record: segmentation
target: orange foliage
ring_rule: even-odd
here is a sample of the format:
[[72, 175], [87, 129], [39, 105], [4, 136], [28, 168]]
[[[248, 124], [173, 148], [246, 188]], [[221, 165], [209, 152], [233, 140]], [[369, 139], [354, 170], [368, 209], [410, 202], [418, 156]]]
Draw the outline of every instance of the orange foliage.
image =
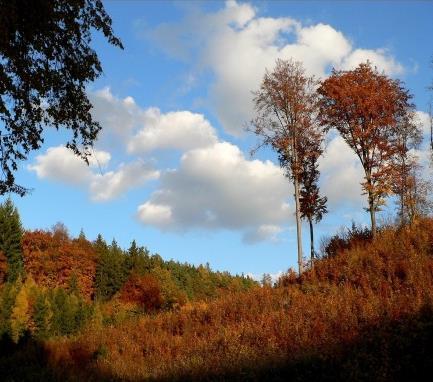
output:
[[90, 243], [86, 241], [78, 240], [71, 240], [67, 238], [57, 239], [51, 232], [39, 231], [27, 232], [23, 235], [23, 254], [26, 274], [31, 275], [37, 284], [45, 286], [49, 288], [61, 287], [68, 288], [73, 278], [75, 278], [81, 293], [86, 297], [90, 299], [93, 295], [94, 291], [94, 280], [96, 268], [96, 255]]
[[153, 275], [145, 275], [141, 276], [134, 274], [129, 277], [129, 278], [120, 291], [120, 300], [123, 302], [136, 304], [147, 311], [155, 310], [160, 308], [162, 304], [162, 298], [160, 285], [158, 280]]
[[[131, 380], [157, 379], [166, 380], [182, 379], [187, 380], [212, 378], [230, 375], [242, 376], [248, 380], [260, 379], [257, 375], [244, 373], [264, 366], [271, 370], [281, 364], [289, 364], [311, 359], [336, 361], [343, 359], [354, 346], [362, 346], [354, 352], [347, 368], [348, 373], [359, 371], [357, 362], [366, 360], [368, 373], [388, 381], [400, 364], [386, 360], [393, 348], [380, 345], [372, 357], [369, 342], [377, 338], [394, 339], [401, 347], [400, 331], [389, 332], [384, 325], [391, 322], [399, 324], [412, 317], [431, 317], [422, 313], [431, 311], [433, 304], [433, 219], [426, 219], [411, 227], [399, 230], [385, 229], [371, 243], [341, 251], [331, 258], [317, 261], [314, 268], [306, 272], [299, 279], [291, 272], [279, 288], [256, 288], [247, 292], [229, 293], [213, 302], [188, 304], [179, 310], [134, 318], [100, 330], [89, 329], [78, 338], [70, 339], [59, 345], [52, 341], [47, 346], [54, 366], [73, 361], [67, 356], [60, 356], [68, 349], [81, 349], [81, 354], [87, 354], [88, 371], [108, 379]], [[413, 324], [404, 324], [407, 330], [418, 328], [416, 318]], [[303, 372], [310, 366], [316, 367], [317, 363], [312, 363], [295, 370]], [[127, 295], [135, 296], [136, 282], [131, 281], [133, 292]], [[327, 371], [332, 374], [336, 368], [332, 367]], [[414, 336], [416, 344], [422, 338]], [[356, 345], [365, 340], [367, 345]]]

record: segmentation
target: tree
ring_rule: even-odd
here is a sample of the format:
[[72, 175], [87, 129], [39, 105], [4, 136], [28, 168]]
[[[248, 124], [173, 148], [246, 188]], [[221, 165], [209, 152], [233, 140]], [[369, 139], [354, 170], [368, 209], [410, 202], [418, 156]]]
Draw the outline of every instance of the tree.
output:
[[319, 156], [322, 154], [321, 141], [319, 140], [313, 140], [310, 144], [305, 146], [308, 150], [309, 154], [303, 155], [304, 159], [302, 163], [301, 179], [300, 204], [301, 218], [305, 219], [309, 222], [310, 236], [310, 258], [312, 267], [315, 257], [313, 221], [317, 223], [321, 221], [324, 215], [328, 212], [326, 207], [327, 197], [320, 196], [318, 182], [319, 178], [318, 161]]
[[312, 136], [318, 133], [320, 127], [317, 122], [318, 96], [316, 91], [317, 81], [312, 77], [307, 77], [301, 63], [292, 60], [286, 61], [278, 59], [272, 72], [266, 71], [259, 91], [255, 92], [254, 102], [256, 117], [252, 122], [252, 130], [263, 139], [260, 145], [269, 145], [278, 153], [280, 164], [284, 169], [287, 177], [293, 182], [295, 194], [298, 260], [299, 272], [303, 273], [303, 263], [300, 200], [300, 189], [304, 148], [305, 143], [312, 140]]
[[406, 174], [404, 177], [404, 183], [401, 184], [399, 203], [399, 215], [401, 224], [412, 224], [416, 218], [428, 215], [433, 209], [433, 202], [431, 197], [433, 189], [431, 181], [427, 180], [422, 177], [422, 167], [419, 165], [414, 158], [409, 168], [409, 165]]
[[419, 197], [421, 198], [422, 191], [427, 184], [424, 185], [419, 173], [419, 167], [417, 157], [410, 150], [418, 148], [422, 140], [422, 131], [419, 125], [415, 119], [415, 115], [413, 111], [408, 111], [399, 122], [396, 127], [395, 143], [397, 150], [395, 154], [392, 158], [393, 171], [392, 186], [392, 191], [398, 198], [398, 213], [400, 220], [400, 224], [411, 223], [418, 213], [420, 200], [416, 194], [416, 189], [420, 192]]
[[15, 207], [10, 199], [8, 199], [0, 205], [0, 251], [6, 256], [7, 262], [7, 280], [12, 282], [18, 279], [18, 277], [23, 275], [24, 271], [24, 267], [22, 251], [22, 239], [23, 231], [18, 211]]
[[268, 273], [264, 273], [262, 276], [261, 283], [263, 287], [272, 287], [272, 278], [270, 274]]
[[149, 274], [140, 276], [134, 273], [128, 279], [121, 289], [120, 294], [120, 299], [125, 302], [136, 304], [145, 311], [150, 311], [159, 309], [162, 305], [163, 301], [160, 284], [157, 278]]
[[96, 138], [101, 126], [92, 119], [90, 102], [86, 94], [86, 84], [100, 76], [103, 69], [96, 53], [90, 46], [92, 39], [91, 29], [100, 30], [112, 45], [123, 48], [119, 39], [114, 36], [111, 26], [111, 20], [104, 8], [101, 0], [0, 0], [0, 158], [2, 178], [0, 178], [0, 193], [13, 192], [23, 195], [29, 190], [15, 183], [14, 173], [18, 168], [18, 162], [26, 159], [30, 151], [39, 149], [44, 140], [43, 131], [46, 126], [51, 126], [57, 129], [64, 128], [71, 131], [72, 137], [65, 145], [88, 163], [89, 150]]
[[321, 123], [328, 128], [335, 128], [358, 157], [364, 170], [365, 180], [362, 184], [364, 191], [368, 196], [368, 211], [370, 212], [372, 235], [376, 234], [376, 221], [375, 214], [384, 203], [386, 198], [392, 191], [391, 182], [394, 174], [390, 162], [398, 149], [395, 140], [399, 123], [414, 106], [410, 102], [412, 97], [399, 80], [392, 79], [380, 73], [369, 62], [360, 64], [355, 70], [343, 71], [333, 71], [331, 76], [323, 81], [318, 91], [321, 95], [321, 108], [320, 113]]
[[125, 256], [115, 240], [113, 239], [111, 246], [104, 246], [104, 242], [100, 240], [99, 235], [95, 245], [99, 256], [95, 279], [96, 293], [97, 297], [106, 300], [110, 299], [114, 294], [120, 290], [128, 275], [125, 262]]

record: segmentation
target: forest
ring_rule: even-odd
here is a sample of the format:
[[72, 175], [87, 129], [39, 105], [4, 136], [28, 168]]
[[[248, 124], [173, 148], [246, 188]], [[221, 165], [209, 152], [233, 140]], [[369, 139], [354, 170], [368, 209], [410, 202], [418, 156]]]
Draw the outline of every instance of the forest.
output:
[[[74, 236], [61, 221], [48, 229], [27, 229], [11, 194], [29, 198], [33, 190], [20, 183], [19, 165], [28, 160], [31, 153], [43, 147], [46, 129], [66, 130], [70, 137], [64, 147], [89, 166], [98, 167], [101, 174], [86, 173], [85, 179], [115, 178], [120, 190], [125, 177], [104, 173], [93, 148], [104, 126], [93, 117], [88, 85], [102, 75], [102, 65], [91, 44], [93, 31], [101, 32], [105, 41], [115, 49], [124, 50], [123, 42], [113, 33], [112, 22], [101, 0], [36, 1], [35, 11], [23, 11], [23, 1], [0, 1], [0, 302], [0, 379], [6, 381], [408, 381], [428, 380], [433, 371], [433, 105], [430, 101], [427, 126], [420, 121], [414, 95], [397, 76], [390, 76], [369, 58], [349, 67], [333, 66], [323, 79], [310, 74], [304, 61], [289, 57], [276, 58], [272, 66], [263, 68], [259, 86], [251, 89], [252, 112], [244, 130], [258, 141], [251, 151], [252, 157], [265, 148], [271, 153], [290, 192], [287, 214], [291, 214], [295, 251], [287, 256], [296, 256], [297, 269], [287, 266], [287, 271], [274, 278], [266, 272], [261, 278], [212, 269], [211, 264], [186, 264], [152, 252], [132, 238], [127, 249], [101, 234], [89, 239], [84, 230]], [[361, 190], [369, 224], [355, 223], [319, 239], [314, 230], [333, 209], [323, 191], [320, 162], [328, 156], [327, 147], [330, 137], [342, 139], [362, 170]], [[170, 223], [174, 213], [169, 205], [146, 203], [157, 223]], [[217, 220], [214, 211], [202, 207], [208, 229]], [[123, 106], [136, 107], [134, 99], [124, 98]], [[204, 188], [194, 189], [199, 205]], [[157, 200], [170, 192], [165, 189], [155, 192]], [[261, 195], [261, 202], [271, 198], [272, 194]], [[433, 92], [433, 85], [425, 83], [426, 91]], [[222, 143], [212, 134], [212, 144]], [[153, 178], [160, 177], [160, 171], [153, 171]], [[236, 2], [229, 2], [227, 8], [238, 6]], [[232, 229], [241, 223], [230, 222]], [[124, 222], [117, 222], [120, 231]]]

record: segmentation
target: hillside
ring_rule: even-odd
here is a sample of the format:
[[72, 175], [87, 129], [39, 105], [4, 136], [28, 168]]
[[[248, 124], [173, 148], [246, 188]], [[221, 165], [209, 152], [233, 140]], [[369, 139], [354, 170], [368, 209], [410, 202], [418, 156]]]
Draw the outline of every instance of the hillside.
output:
[[[191, 301], [175, 308], [150, 314], [128, 315], [121, 301], [105, 305], [106, 313], [99, 311], [76, 335], [51, 338], [37, 341], [29, 338], [16, 345], [16, 351], [1, 359], [0, 372], [11, 380], [30, 379], [99, 380], [357, 380], [422, 380], [424, 373], [431, 376], [433, 349], [433, 219], [424, 219], [407, 228], [383, 228], [375, 240], [352, 234], [340, 239], [340, 249], [330, 252], [300, 278], [290, 272], [281, 278], [275, 287], [257, 287], [244, 291], [227, 291], [214, 300]], [[101, 319], [110, 309], [114, 311], [111, 320]], [[18, 369], [11, 366], [19, 363], [27, 366]]]

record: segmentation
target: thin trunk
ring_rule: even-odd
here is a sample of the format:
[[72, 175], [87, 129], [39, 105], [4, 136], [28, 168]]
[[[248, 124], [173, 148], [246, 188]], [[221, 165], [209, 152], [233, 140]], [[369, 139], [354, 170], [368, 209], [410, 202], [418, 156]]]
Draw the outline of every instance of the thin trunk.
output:
[[314, 245], [314, 235], [312, 219], [310, 217], [309, 221], [310, 235], [310, 251], [311, 263], [311, 267], [315, 266], [314, 265], [315, 254]]
[[401, 205], [401, 225], [404, 226], [406, 222], [405, 215], [405, 196], [407, 197], [408, 188], [406, 172], [407, 170], [405, 161], [405, 157], [403, 155], [402, 162], [402, 175], [403, 179], [402, 182], [401, 195], [401, 201], [400, 199]]
[[303, 259], [302, 242], [302, 238], [301, 219], [300, 212], [299, 189], [299, 183], [296, 175], [294, 178], [295, 197], [296, 215], [297, 237], [297, 242], [298, 260], [299, 272], [300, 276], [304, 271], [303, 266]]
[[376, 235], [376, 221], [374, 205], [374, 201], [373, 196], [371, 192], [369, 192], [369, 208], [370, 212], [371, 224], [372, 237], [375, 237]]
[[400, 214], [401, 226], [404, 226], [405, 224], [404, 204], [404, 197], [403, 190], [401, 190], [400, 199]]
[[366, 177], [368, 188], [368, 199], [369, 209], [371, 221], [371, 227], [372, 237], [374, 238], [376, 235], [376, 219], [375, 214], [374, 197], [372, 189], [371, 173], [370, 172], [366, 172]]

